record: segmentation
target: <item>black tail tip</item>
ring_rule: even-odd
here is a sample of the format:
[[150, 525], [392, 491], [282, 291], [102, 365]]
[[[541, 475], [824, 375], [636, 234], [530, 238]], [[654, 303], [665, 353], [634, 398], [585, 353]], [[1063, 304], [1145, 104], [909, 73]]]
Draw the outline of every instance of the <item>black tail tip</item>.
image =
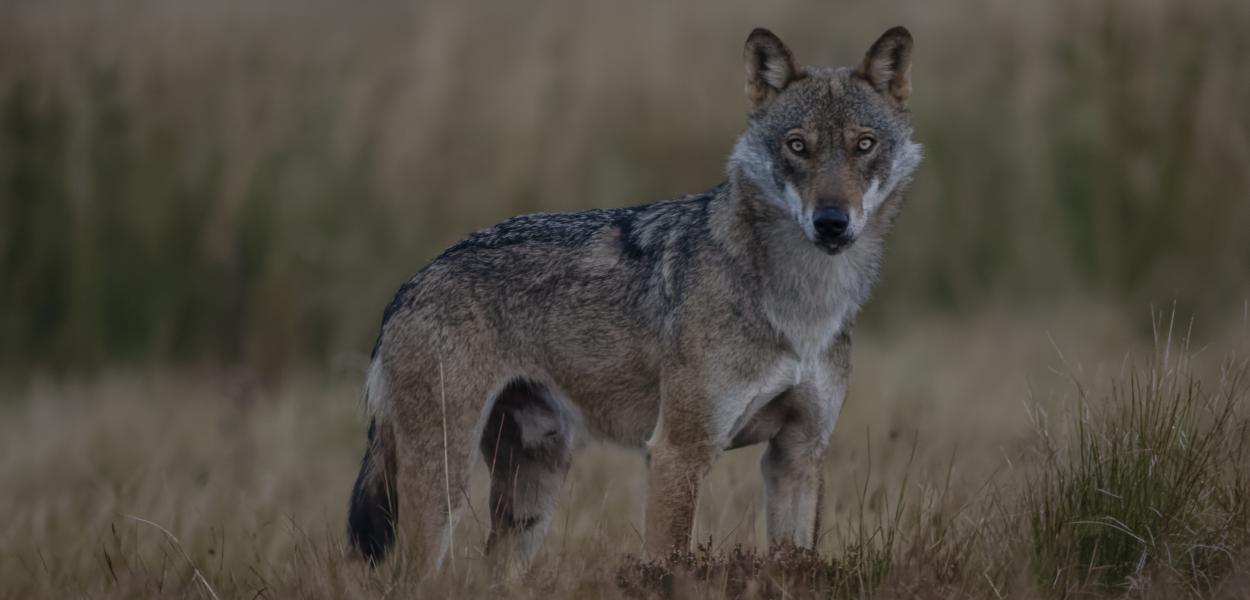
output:
[[373, 566], [383, 561], [390, 547], [394, 541], [394, 531], [393, 526], [389, 518], [377, 518], [381, 511], [366, 512], [358, 510], [354, 504], [349, 516], [349, 537], [352, 549], [358, 556]]
[[[375, 463], [373, 454], [380, 446], [375, 438], [376, 426], [372, 421], [369, 428], [369, 444], [363, 459], [360, 472], [353, 487], [348, 513], [348, 535], [350, 544], [355, 553], [372, 565], [380, 563], [395, 540], [396, 491], [390, 483], [394, 475], [384, 468], [380, 474], [376, 468], [382, 466]], [[389, 461], [382, 457], [384, 463]]]

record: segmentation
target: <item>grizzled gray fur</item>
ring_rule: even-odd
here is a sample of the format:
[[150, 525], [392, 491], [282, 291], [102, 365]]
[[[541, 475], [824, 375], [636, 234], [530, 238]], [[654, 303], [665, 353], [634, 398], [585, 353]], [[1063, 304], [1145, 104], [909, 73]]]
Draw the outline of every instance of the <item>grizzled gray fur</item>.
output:
[[402, 286], [385, 312], [368, 377], [369, 442], [349, 509], [349, 537], [359, 555], [379, 562], [394, 544], [405, 560], [427, 573], [438, 568], [449, 546], [471, 467], [480, 455], [491, 471], [489, 553], [507, 561], [513, 573], [522, 571], [539, 547], [552, 518], [557, 493], [580, 439], [601, 438], [645, 450], [648, 460], [645, 546], [654, 557], [689, 544], [701, 479], [721, 451], [767, 442], [763, 463], [769, 542], [813, 546], [819, 527], [823, 458], [848, 386], [852, 322], [877, 277], [885, 239], [920, 157], [906, 106], [910, 93], [911, 35], [896, 27], [877, 40], [857, 67], [800, 69], [781, 40], [763, 28], [750, 33], [745, 49], [749, 119], [726, 165], [727, 181], [701, 194], [637, 207], [521, 216], [473, 234], [432, 261]]

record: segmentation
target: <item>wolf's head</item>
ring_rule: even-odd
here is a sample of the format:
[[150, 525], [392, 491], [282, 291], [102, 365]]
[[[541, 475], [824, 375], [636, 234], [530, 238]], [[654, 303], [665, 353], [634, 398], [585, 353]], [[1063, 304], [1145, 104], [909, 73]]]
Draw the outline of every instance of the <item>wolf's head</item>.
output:
[[875, 41], [858, 67], [833, 68], [797, 67], [790, 51], [776, 35], [765, 29], [755, 29], [745, 43], [746, 93], [751, 106], [747, 128], [738, 141], [729, 162], [729, 175], [757, 188], [766, 202], [793, 218], [808, 240], [833, 255], [848, 247], [872, 225], [888, 200], [908, 182], [921, 157], [921, 147], [911, 141], [910, 115], [905, 105], [910, 95], [911, 35], [903, 27], [894, 27]]

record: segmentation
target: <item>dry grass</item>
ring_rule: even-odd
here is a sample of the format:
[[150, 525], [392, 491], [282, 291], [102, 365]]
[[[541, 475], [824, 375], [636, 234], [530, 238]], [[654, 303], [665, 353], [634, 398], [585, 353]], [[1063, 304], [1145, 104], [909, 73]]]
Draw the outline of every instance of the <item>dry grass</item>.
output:
[[[1010, 597], [1103, 595], [1244, 597], [1248, 592], [1245, 398], [1221, 369], [1225, 350], [1244, 347], [1250, 212], [1250, 4], [1239, 0], [1059, 0], [1047, 3], [882, 1], [853, 6], [746, 2], [493, 2], [349, 3], [336, 1], [148, 0], [95, 3], [18, 0], [0, 3], [0, 512], [0, 597], [477, 597], [500, 591], [521, 597], [746, 596]], [[891, 245], [883, 284], [859, 324], [853, 390], [830, 452], [826, 519], [818, 554], [765, 555], [757, 449], [732, 452], [711, 473], [695, 530], [704, 548], [657, 565], [625, 558], [640, 550], [643, 459], [619, 448], [592, 446], [574, 463], [552, 531], [530, 577], [499, 584], [479, 556], [485, 535], [484, 477], [475, 478], [449, 567], [436, 579], [419, 583], [396, 562], [373, 574], [344, 559], [344, 504], [365, 441], [356, 396], [382, 305], [422, 261], [473, 229], [521, 212], [627, 205], [704, 189], [719, 181], [724, 157], [743, 120], [739, 53], [745, 32], [761, 24], [777, 30], [807, 63], [850, 63], [885, 27], [902, 23], [917, 39], [913, 116], [927, 156]], [[1198, 315], [1192, 363], [1161, 360], [1142, 308], [1174, 299]]]
[[[1070, 555], [1035, 547], [1040, 541], [1062, 547], [1062, 537], [1039, 539], [1028, 532], [1036, 501], [1087, 500], [1036, 478], [1062, 476], [1067, 449], [1118, 448], [1121, 463], [1133, 462], [1132, 439], [1166, 429], [1166, 415], [1131, 424], [1089, 414], [1125, 415], [1109, 384], [1159, 365], [1152, 344], [1133, 333], [1135, 324], [1087, 307], [1010, 321], [990, 316], [971, 322], [918, 320], [904, 332], [860, 336], [851, 400], [838, 427], [826, 474], [829, 484], [820, 555], [756, 556], [764, 537], [757, 449], [734, 451], [723, 459], [708, 479], [695, 534], [707, 547], [664, 564], [636, 563], [646, 474], [641, 457], [619, 448], [592, 446], [578, 456], [562, 493], [560, 511], [531, 576], [521, 582], [499, 583], [479, 556], [486, 533], [484, 468], [475, 477], [452, 557], [440, 578], [420, 583], [394, 562], [373, 574], [345, 558], [345, 505], [363, 443], [357, 373], [292, 376], [275, 388], [258, 387], [243, 375], [209, 371], [118, 371], [74, 383], [41, 378], [2, 404], [0, 480], [6, 492], [0, 499], [0, 597], [379, 597], [414, 593], [467, 598], [500, 591], [520, 597], [618, 597], [626, 595], [805, 597], [813, 596], [1028, 597], [1049, 595], [1045, 568], [1075, 568]], [[1198, 584], [1177, 562], [1134, 553], [1127, 575], [1105, 555], [1080, 554], [1081, 570], [1056, 583], [1058, 591], [1135, 595], [1191, 593], [1214, 597], [1246, 593], [1247, 527], [1245, 428], [1250, 396], [1221, 377], [1219, 353], [1244, 341], [1246, 327], [1240, 323], [1187, 366], [1171, 360], [1157, 379], [1185, 391], [1188, 372], [1205, 385], [1192, 404], [1162, 403], [1198, 411], [1221, 398], [1231, 410], [1217, 426], [1202, 418], [1181, 421], [1209, 450], [1196, 499], [1175, 513], [1207, 528], [1175, 528], [1157, 544], [1210, 545]], [[1113, 480], [1152, 510], [1169, 507], [1150, 494], [1152, 478], [1135, 488]], [[1052, 525], [1123, 516], [1104, 503], [1105, 514], [1067, 513]], [[1080, 414], [1089, 427], [1073, 439], [1065, 414]], [[1045, 440], [1038, 440], [1038, 414], [1051, 415]], [[1101, 446], [1107, 432], [1128, 437], [1118, 446]], [[1137, 512], [1138, 525], [1155, 526], [1149, 514]], [[1103, 543], [1124, 542], [1110, 530]]]

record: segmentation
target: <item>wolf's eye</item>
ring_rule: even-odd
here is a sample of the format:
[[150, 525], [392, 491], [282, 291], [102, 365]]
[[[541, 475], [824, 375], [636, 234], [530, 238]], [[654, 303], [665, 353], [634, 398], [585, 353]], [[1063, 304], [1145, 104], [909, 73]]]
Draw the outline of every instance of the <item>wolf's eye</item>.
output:
[[787, 143], [789, 150], [796, 154], [803, 155], [807, 150], [805, 142], [801, 139], [797, 138], [793, 138], [787, 141]]
[[859, 138], [856, 145], [857, 151], [861, 154], [865, 154], [869, 152], [874, 148], [876, 141], [870, 136], [866, 135]]

